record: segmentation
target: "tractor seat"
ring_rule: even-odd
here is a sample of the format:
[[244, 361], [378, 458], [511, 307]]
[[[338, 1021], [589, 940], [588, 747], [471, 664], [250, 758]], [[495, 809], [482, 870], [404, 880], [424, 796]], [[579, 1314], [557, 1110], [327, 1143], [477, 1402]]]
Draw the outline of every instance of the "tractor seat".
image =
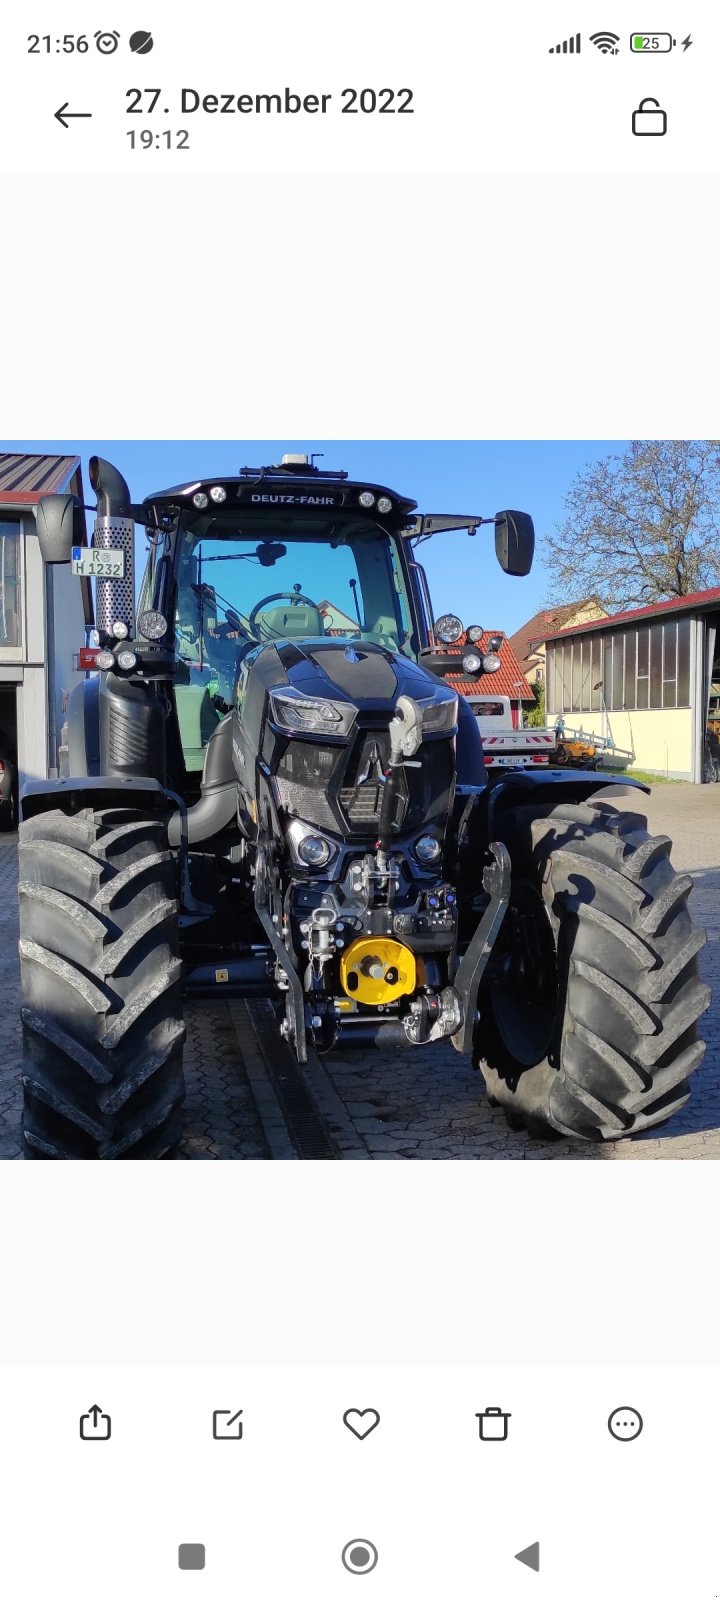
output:
[[259, 615], [257, 621], [257, 629], [263, 640], [270, 640], [277, 637], [293, 638], [302, 637], [316, 637], [324, 635], [324, 626], [321, 613], [316, 608], [303, 605], [288, 605], [270, 607]]

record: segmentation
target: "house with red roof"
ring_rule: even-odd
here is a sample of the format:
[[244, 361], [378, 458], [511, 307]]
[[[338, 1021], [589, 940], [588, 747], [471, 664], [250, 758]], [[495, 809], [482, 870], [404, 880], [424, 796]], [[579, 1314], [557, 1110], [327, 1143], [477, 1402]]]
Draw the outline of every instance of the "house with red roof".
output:
[[542, 685], [545, 681], [545, 637], [551, 631], [582, 624], [608, 614], [596, 596], [591, 596], [584, 600], [539, 611], [510, 637], [510, 644], [521, 663], [524, 676], [530, 685]]
[[567, 733], [579, 730], [600, 736], [633, 753], [632, 765], [653, 774], [699, 782], [720, 780], [720, 587], [617, 613], [547, 629], [544, 637], [546, 686], [546, 721], [552, 727], [562, 717]]

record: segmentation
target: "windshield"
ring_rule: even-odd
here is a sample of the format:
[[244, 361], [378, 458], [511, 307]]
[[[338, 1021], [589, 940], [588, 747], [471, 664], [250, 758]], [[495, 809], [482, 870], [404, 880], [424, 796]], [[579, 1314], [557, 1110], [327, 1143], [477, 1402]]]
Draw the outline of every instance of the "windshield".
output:
[[176, 656], [185, 664], [187, 683], [181, 672], [176, 691], [181, 737], [188, 768], [201, 767], [203, 748], [219, 718], [232, 706], [239, 665], [244, 655], [259, 643], [337, 636], [379, 644], [394, 652], [412, 653], [410, 609], [397, 547], [391, 534], [366, 523], [336, 525], [304, 523], [301, 537], [279, 522], [276, 529], [266, 521], [245, 532], [224, 518], [186, 514], [180, 526], [175, 636]]

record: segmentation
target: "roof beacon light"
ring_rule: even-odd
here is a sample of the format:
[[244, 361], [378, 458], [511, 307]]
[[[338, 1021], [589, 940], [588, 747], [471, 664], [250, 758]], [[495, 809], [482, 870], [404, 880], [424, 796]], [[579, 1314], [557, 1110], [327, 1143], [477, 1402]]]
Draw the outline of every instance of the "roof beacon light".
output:
[[208, 496], [202, 490], [193, 494], [193, 503], [197, 509], [204, 510], [208, 505]]
[[211, 500], [216, 503], [221, 503], [225, 501], [226, 497], [226, 491], [224, 487], [220, 485], [218, 485], [211, 488], [210, 493]]
[[300, 467], [309, 465], [309, 458], [307, 454], [284, 453], [281, 458], [281, 466], [295, 466]]
[[359, 496], [359, 504], [366, 509], [371, 509], [375, 503], [375, 496], [370, 491], [366, 490], [361, 492]]

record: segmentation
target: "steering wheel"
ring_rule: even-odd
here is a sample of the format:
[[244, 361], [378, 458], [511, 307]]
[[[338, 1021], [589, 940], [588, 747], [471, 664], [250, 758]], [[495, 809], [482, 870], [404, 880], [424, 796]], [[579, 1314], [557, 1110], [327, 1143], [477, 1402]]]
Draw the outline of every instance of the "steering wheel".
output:
[[322, 615], [314, 601], [300, 592], [294, 591], [282, 591], [268, 595], [260, 600], [253, 608], [249, 615], [248, 622], [256, 637], [260, 637], [257, 621], [258, 615], [264, 608], [277, 601], [288, 601], [294, 605], [305, 605], [315, 612], [318, 625], [317, 630], [319, 634], [324, 633], [324, 625]]

